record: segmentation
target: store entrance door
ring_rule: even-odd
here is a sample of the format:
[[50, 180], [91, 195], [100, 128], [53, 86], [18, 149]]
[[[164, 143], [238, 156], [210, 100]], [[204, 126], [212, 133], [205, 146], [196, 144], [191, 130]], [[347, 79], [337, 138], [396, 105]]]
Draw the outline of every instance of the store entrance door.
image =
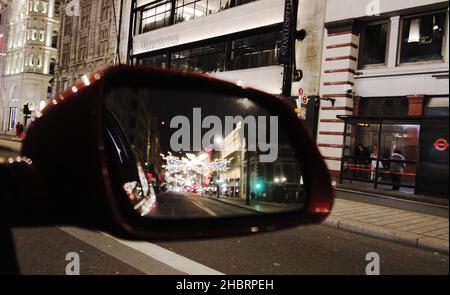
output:
[[416, 182], [416, 193], [434, 194], [448, 196], [449, 192], [449, 186], [448, 182], [449, 172], [449, 119], [434, 119], [432, 120], [425, 120], [421, 122], [420, 141], [420, 159], [418, 167]]

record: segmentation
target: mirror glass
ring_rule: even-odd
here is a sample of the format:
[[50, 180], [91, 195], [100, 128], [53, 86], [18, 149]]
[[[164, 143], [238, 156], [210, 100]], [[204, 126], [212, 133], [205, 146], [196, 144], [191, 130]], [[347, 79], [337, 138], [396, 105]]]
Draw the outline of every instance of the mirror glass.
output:
[[287, 133], [289, 126], [282, 126], [279, 118], [246, 97], [233, 97], [212, 93], [159, 89], [116, 88], [107, 93], [105, 103], [105, 139], [109, 167], [114, 186], [141, 216], [156, 218], [206, 218], [256, 214], [269, 214], [304, 209], [306, 201], [301, 168], [296, 152]]

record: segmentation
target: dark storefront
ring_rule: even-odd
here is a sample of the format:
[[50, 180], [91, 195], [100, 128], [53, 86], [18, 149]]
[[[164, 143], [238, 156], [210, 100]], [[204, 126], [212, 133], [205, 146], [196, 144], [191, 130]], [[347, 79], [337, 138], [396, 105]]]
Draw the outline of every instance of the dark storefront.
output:
[[392, 117], [386, 116], [343, 116], [339, 118], [345, 121], [344, 147], [341, 168], [341, 183], [355, 181], [365, 183], [375, 188], [388, 188], [397, 189], [410, 193], [443, 196], [448, 197], [449, 189], [448, 183], [449, 165], [449, 116], [437, 116], [433, 117], [417, 116]]

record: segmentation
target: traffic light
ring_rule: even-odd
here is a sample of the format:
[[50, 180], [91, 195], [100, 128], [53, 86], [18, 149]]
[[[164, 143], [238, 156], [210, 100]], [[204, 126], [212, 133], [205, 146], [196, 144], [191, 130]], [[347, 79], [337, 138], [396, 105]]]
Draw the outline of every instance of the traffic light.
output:
[[32, 114], [32, 113], [29, 108], [29, 105], [27, 104], [25, 104], [23, 108], [23, 112], [25, 116], [26, 115], [27, 116]]
[[254, 184], [254, 189], [256, 193], [260, 193], [264, 191], [265, 189], [265, 182], [263, 180], [259, 179], [257, 179]]

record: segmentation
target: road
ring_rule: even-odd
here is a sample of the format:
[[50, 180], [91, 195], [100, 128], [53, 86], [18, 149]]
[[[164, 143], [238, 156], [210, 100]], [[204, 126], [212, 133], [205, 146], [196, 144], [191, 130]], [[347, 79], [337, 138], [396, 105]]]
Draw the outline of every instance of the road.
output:
[[[222, 273], [229, 274], [348, 274], [359, 275], [364, 274], [366, 264], [365, 257], [368, 252], [377, 252], [381, 258], [381, 274], [449, 274], [449, 261], [447, 256], [341, 231], [323, 226], [310, 226], [283, 231], [250, 236], [219, 239], [176, 242], [162, 242], [155, 244], [140, 242], [139, 252], [137, 246], [129, 247], [99, 233], [75, 237], [59, 228], [14, 229], [14, 233], [22, 274], [64, 274], [66, 265], [65, 256], [70, 252], [76, 252], [80, 254], [81, 274], [181, 274], [189, 273], [188, 269], [191, 262], [182, 262], [182, 267], [172, 265], [180, 256]], [[156, 261], [142, 252], [145, 247], [152, 249], [158, 246], [175, 254], [175, 258], [167, 257], [166, 253], [161, 254], [164, 259]]]
[[225, 203], [209, 198], [200, 196], [195, 194], [185, 193], [168, 192], [158, 195], [157, 200], [157, 206], [151, 212], [149, 215], [153, 217], [175, 218], [186, 217], [211, 217], [255, 214], [255, 212]]
[[[80, 255], [81, 274], [195, 274], [214, 273], [237, 274], [349, 274], [360, 275], [365, 273], [366, 261], [366, 253], [373, 252], [379, 253], [381, 260], [381, 274], [449, 274], [449, 261], [448, 256], [409, 247], [356, 234], [348, 233], [324, 226], [316, 225], [269, 233], [231, 238], [174, 242], [129, 242], [116, 240], [101, 233], [82, 230], [53, 227], [47, 228], [17, 228], [13, 230], [19, 262], [23, 274], [64, 274], [67, 263], [66, 255], [72, 251]], [[204, 210], [193, 204], [189, 204], [188, 209], [210, 215]], [[227, 208], [215, 203], [217, 207], [208, 207], [219, 212], [228, 212]], [[166, 210], [173, 210], [169, 205]]]

